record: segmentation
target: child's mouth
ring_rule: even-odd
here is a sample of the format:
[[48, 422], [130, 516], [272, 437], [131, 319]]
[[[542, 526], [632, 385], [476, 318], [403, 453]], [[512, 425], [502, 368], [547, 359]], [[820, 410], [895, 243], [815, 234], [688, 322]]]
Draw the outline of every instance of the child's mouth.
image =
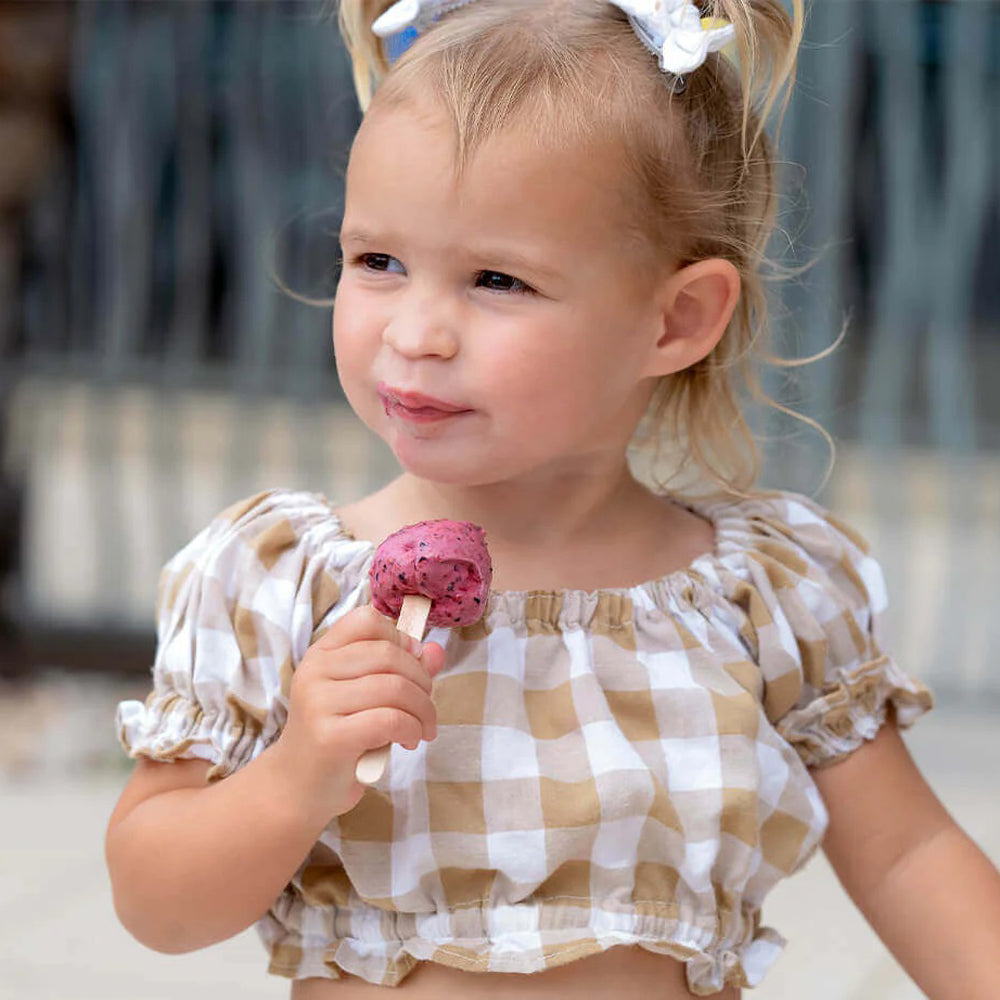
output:
[[383, 383], [379, 383], [377, 391], [387, 416], [395, 416], [414, 423], [427, 423], [444, 420], [472, 412], [468, 407], [422, 394], [391, 387]]

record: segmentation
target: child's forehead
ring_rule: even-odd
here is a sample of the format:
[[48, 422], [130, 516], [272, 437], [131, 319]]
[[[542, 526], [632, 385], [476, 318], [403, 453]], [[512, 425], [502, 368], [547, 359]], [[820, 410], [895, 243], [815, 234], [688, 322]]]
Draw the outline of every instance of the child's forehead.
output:
[[[460, 125], [455, 110], [431, 90], [418, 95], [410, 89], [376, 96], [365, 117], [355, 143], [347, 173], [347, 215], [352, 222], [361, 216], [386, 215], [391, 204], [403, 205], [406, 216], [416, 215], [414, 201], [433, 202], [446, 214], [457, 204], [469, 209], [465, 216], [510, 230], [527, 215], [532, 232], [547, 228], [551, 233], [589, 243], [594, 232], [635, 251], [658, 267], [668, 250], [648, 221], [651, 213], [648, 193], [635, 167], [634, 153], [617, 121], [594, 128], [592, 119], [576, 122], [550, 107], [538, 112], [526, 102], [497, 129], [483, 132], [463, 150]], [[510, 208], [510, 219], [503, 214], [505, 205]], [[426, 184], [416, 178], [419, 171]]]
[[511, 247], [521, 247], [538, 259], [601, 255], [609, 244], [647, 257], [649, 248], [634, 221], [635, 203], [622, 167], [609, 150], [596, 150], [577, 143], [543, 142], [517, 128], [505, 129], [479, 146], [459, 171], [453, 132], [445, 116], [410, 115], [404, 106], [381, 110], [366, 121], [356, 143], [349, 170], [342, 241], [346, 244], [384, 243], [391, 246], [462, 249], [472, 252], [505, 247], [503, 259], [508, 262]]
[[553, 114], [534, 114], [529, 111], [506, 122], [500, 128], [474, 136], [463, 135], [450, 110], [441, 102], [428, 98], [374, 103], [365, 116], [352, 149], [352, 162], [361, 154], [370, 163], [372, 157], [394, 161], [404, 172], [407, 165], [404, 150], [434, 156], [459, 186], [485, 172], [504, 171], [547, 176], [577, 174], [586, 166], [586, 172], [604, 187], [615, 189], [621, 187], [626, 167], [620, 135], [609, 135], [596, 128], [580, 128]]

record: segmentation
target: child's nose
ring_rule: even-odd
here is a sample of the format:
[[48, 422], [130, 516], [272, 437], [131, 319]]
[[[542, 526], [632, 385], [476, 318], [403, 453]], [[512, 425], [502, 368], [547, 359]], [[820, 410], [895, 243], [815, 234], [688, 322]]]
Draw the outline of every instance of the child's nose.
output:
[[394, 350], [407, 358], [434, 357], [449, 359], [458, 352], [458, 340], [451, 324], [443, 314], [443, 310], [433, 308], [426, 304], [413, 307], [403, 307], [384, 328], [383, 341]]

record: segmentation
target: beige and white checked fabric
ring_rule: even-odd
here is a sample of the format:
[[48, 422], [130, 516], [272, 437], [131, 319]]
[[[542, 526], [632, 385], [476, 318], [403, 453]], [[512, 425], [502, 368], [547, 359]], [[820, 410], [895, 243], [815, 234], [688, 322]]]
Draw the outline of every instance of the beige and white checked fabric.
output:
[[[805, 496], [769, 492], [754, 499], [693, 504], [716, 528], [716, 550], [653, 583], [593, 593], [493, 593], [486, 619], [471, 628], [430, 633], [447, 651], [446, 667], [435, 682], [439, 738], [412, 751], [393, 746], [388, 771], [352, 811], [334, 820], [258, 927], [278, 976], [338, 978], [344, 971], [378, 984], [397, 985], [420, 960], [472, 971], [532, 972], [625, 943], [685, 960], [690, 988], [699, 995], [758, 983], [781, 949], [781, 936], [760, 924], [760, 907], [769, 889], [809, 858], [821, 839], [827, 817], [807, 768], [838, 760], [875, 735], [890, 702], [905, 726], [930, 707], [931, 695], [884, 654], [879, 636], [886, 598], [881, 570], [859, 538]], [[367, 575], [374, 545], [349, 537], [324, 497], [275, 490], [231, 507], [166, 565], [161, 582], [154, 689], [145, 704], [125, 701], [118, 709], [119, 736], [131, 756], [205, 758], [216, 780], [245, 764], [277, 738], [286, 716], [290, 675], [317, 633], [369, 598]]]

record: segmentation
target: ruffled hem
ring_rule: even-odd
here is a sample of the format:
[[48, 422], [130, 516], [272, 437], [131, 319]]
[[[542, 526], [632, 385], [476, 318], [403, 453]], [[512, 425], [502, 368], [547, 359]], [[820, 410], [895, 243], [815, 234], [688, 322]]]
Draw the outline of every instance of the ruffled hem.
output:
[[241, 722], [225, 711], [210, 712], [176, 695], [158, 696], [154, 693], [146, 702], [128, 701], [119, 704], [116, 715], [116, 723], [119, 741], [127, 754], [134, 759], [142, 757], [161, 762], [168, 762], [183, 758], [203, 759], [213, 765], [207, 774], [210, 781], [221, 779], [248, 763], [266, 747], [261, 728], [247, 717]]
[[536, 973], [600, 953], [616, 946], [634, 946], [684, 962], [689, 991], [698, 996], [711, 996], [728, 987], [745, 988], [758, 986], [782, 951], [786, 941], [771, 928], [757, 926], [749, 916], [746, 941], [728, 944], [710, 943], [711, 933], [696, 925], [677, 920], [657, 920], [661, 925], [654, 934], [648, 928], [628, 930], [629, 919], [621, 914], [601, 914], [608, 925], [595, 934], [592, 928], [574, 928], [557, 931], [510, 933], [490, 939], [411, 937], [401, 940], [343, 938], [333, 941], [308, 939], [268, 918], [258, 923], [258, 931], [270, 954], [269, 973], [291, 979], [317, 978], [338, 979], [347, 973], [379, 986], [397, 987], [420, 962], [430, 962], [471, 973]]
[[840, 671], [833, 686], [801, 709], [789, 711], [777, 724], [778, 733], [797, 750], [806, 765], [812, 767], [828, 766], [846, 758], [867, 741], [873, 740], [886, 719], [890, 705], [901, 728], [907, 728], [933, 707], [933, 696], [927, 687], [903, 673], [889, 656], [883, 655], [848, 671]]

